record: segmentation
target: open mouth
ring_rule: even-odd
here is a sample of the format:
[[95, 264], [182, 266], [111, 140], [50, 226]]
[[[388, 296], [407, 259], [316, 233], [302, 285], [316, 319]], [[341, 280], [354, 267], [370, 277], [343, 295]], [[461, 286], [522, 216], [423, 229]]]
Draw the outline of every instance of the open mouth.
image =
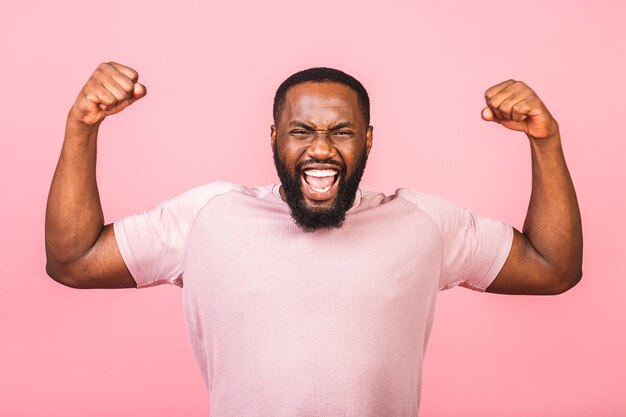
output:
[[311, 200], [327, 200], [333, 196], [335, 192], [339, 177], [339, 172], [335, 169], [307, 169], [303, 171], [302, 180], [303, 178], [303, 191]]

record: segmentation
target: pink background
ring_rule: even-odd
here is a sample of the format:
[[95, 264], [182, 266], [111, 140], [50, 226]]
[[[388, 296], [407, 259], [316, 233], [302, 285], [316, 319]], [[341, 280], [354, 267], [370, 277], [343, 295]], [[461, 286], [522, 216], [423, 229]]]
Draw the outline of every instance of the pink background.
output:
[[525, 137], [480, 120], [484, 89], [507, 78], [523, 79], [538, 92], [561, 124], [566, 154], [578, 193], [584, 221], [585, 242], [584, 279], [573, 291], [557, 297], [488, 296], [457, 288], [441, 294], [426, 361], [421, 416], [626, 416], [626, 269], [623, 232], [626, 228], [624, 101], [626, 94], [626, 3], [618, 1], [430, 2], [390, 1], [286, 1], [211, 2], [187, 0], [165, 6], [145, 1], [2, 1], [0, 8], [0, 171], [0, 227], [2, 289], [0, 293], [0, 416], [207, 416], [210, 406], [186, 336], [178, 287], [162, 287], [144, 290], [73, 290], [54, 283], [44, 272], [43, 224], [46, 196], [62, 140], [65, 116], [80, 88], [99, 62], [114, 60], [136, 68], [149, 91], [147, 98], [102, 125], [98, 179], [107, 221], [148, 208], [195, 185], [222, 178], [251, 185], [277, 182], [271, 158], [269, 135], [272, 95], [281, 80], [301, 68], [322, 65], [339, 67], [361, 79], [371, 94], [375, 142], [362, 187], [390, 192], [403, 185], [438, 194], [475, 211], [522, 226], [530, 190], [529, 150]]

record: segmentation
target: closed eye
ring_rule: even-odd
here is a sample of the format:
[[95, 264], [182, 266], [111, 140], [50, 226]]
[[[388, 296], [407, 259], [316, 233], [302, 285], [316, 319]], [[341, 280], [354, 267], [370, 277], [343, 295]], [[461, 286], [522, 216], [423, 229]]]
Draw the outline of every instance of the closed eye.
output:
[[310, 132], [307, 131], [303, 129], [294, 129], [289, 132], [289, 134], [295, 136], [299, 136], [310, 135]]

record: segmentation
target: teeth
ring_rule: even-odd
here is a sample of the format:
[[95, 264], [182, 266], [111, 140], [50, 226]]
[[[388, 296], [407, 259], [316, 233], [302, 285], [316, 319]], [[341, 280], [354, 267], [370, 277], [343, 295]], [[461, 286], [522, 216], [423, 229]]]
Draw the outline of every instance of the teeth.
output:
[[316, 169], [311, 169], [309, 170], [305, 170], [304, 173], [309, 176], [318, 177], [326, 177], [333, 176], [337, 174], [337, 171], [332, 169], [326, 169], [322, 170]]

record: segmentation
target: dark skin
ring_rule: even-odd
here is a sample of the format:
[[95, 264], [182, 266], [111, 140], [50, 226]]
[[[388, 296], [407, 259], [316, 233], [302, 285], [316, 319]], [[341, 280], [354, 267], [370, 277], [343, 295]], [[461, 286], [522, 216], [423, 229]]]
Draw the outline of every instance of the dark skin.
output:
[[522, 233], [515, 229], [512, 248], [505, 264], [493, 283], [487, 288], [487, 292], [510, 294], [550, 295], [565, 292], [579, 282], [582, 276], [582, 252], [583, 244], [581, 219], [575, 191], [565, 160], [561, 144], [561, 138], [558, 124], [536, 93], [521, 81], [507, 80], [488, 89], [485, 94], [486, 105], [481, 114], [484, 120], [498, 123], [508, 129], [525, 133], [530, 143], [532, 164], [532, 192]]
[[49, 193], [46, 211], [45, 230], [46, 253], [47, 259], [46, 270], [51, 277], [64, 285], [76, 288], [135, 288], [136, 284], [125, 264], [118, 248], [111, 223], [105, 226], [96, 180], [96, 151], [99, 125], [106, 117], [118, 113], [146, 95], [146, 88], [138, 82], [138, 73], [132, 69], [116, 63], [104, 63], [99, 65], [80, 92], [68, 115], [64, 141]]
[[[146, 94], [146, 88], [138, 82], [138, 74], [132, 69], [116, 63], [106, 63], [100, 65], [83, 88], [68, 115], [64, 143], [51, 186], [46, 213], [46, 249], [48, 274], [62, 284], [77, 288], [129, 288], [137, 286], [120, 255], [111, 224], [105, 226], [95, 177], [97, 136], [100, 123], [107, 117], [123, 110]], [[531, 147], [533, 187], [523, 233], [515, 229], [512, 249], [502, 269], [487, 291], [508, 294], [558, 294], [572, 287], [580, 280], [582, 259], [582, 232], [579, 212], [574, 189], [563, 155], [558, 125], [538, 96], [524, 83], [510, 80], [491, 87], [486, 93], [486, 105], [482, 113], [483, 119], [499, 123], [506, 128], [526, 133]], [[305, 83], [288, 90], [285, 107], [276, 126], [271, 129], [271, 147], [278, 146], [280, 156], [292, 171], [299, 162], [312, 158], [334, 162], [315, 168], [324, 169], [345, 165], [349, 176], [361, 152], [370, 152], [374, 128], [365, 124], [354, 92], [344, 85], [335, 83]], [[323, 208], [331, 205], [336, 195], [334, 189], [322, 192], [311, 190], [303, 183], [305, 199], [310, 206]]]
[[[311, 169], [345, 168], [347, 176], [353, 175], [361, 151], [369, 154], [372, 145], [373, 127], [366, 125], [358, 106], [357, 93], [343, 84], [333, 83], [303, 83], [293, 87], [287, 92], [285, 104], [278, 124], [271, 127], [271, 142], [273, 150], [278, 146], [280, 157], [291, 171], [295, 173], [295, 168], [298, 163], [314, 160], [323, 160], [329, 162], [324, 164], [307, 164]], [[315, 192], [303, 182], [302, 188], [306, 203], [311, 207], [323, 208], [331, 206], [336, 197], [338, 178], [329, 192]], [[285, 200], [284, 193], [281, 186], [281, 196]]]

